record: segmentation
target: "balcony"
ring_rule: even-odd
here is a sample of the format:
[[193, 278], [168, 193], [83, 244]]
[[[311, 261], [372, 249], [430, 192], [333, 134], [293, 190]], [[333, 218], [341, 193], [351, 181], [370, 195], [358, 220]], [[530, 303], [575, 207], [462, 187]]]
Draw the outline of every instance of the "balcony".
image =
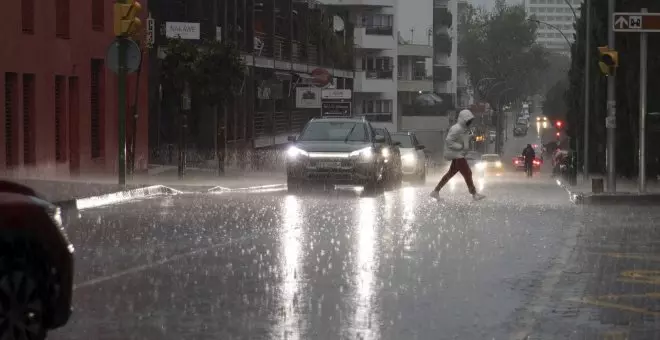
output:
[[433, 55], [433, 51], [431, 45], [407, 44], [398, 44], [398, 56], [422, 57], [427, 58], [431, 58]]
[[367, 71], [364, 70], [355, 72], [356, 76], [354, 84], [354, 92], [377, 93], [392, 93], [396, 92], [396, 84], [392, 77], [394, 71]]
[[361, 6], [382, 7], [393, 7], [396, 0], [319, 0], [323, 5], [332, 6]]
[[403, 76], [399, 78], [397, 87], [399, 92], [418, 92], [420, 91], [425, 92], [433, 90], [433, 84], [432, 77], [428, 77], [422, 74], [418, 74], [410, 77]]
[[356, 27], [354, 30], [354, 42], [359, 48], [383, 50], [396, 49], [397, 43], [393, 36], [392, 26], [386, 27], [370, 26], [372, 27]]
[[451, 27], [453, 23], [453, 18], [452, 13], [447, 9], [449, 8], [435, 8], [433, 14], [433, 20], [434, 26], [438, 26]]
[[442, 82], [447, 82], [452, 80], [452, 71], [451, 67], [447, 66], [437, 66], [437, 65], [433, 67], [433, 77], [435, 81]]
[[452, 40], [450, 36], [445, 33], [434, 34], [433, 41], [433, 46], [435, 54], [445, 53], [450, 55], [452, 51]]

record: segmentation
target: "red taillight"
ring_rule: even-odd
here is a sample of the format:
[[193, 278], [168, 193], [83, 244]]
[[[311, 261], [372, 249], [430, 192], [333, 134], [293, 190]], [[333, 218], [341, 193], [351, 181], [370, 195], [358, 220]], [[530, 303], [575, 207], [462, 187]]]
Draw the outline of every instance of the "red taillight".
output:
[[533, 161], [533, 164], [536, 165], [540, 165], [540, 162], [536, 161]]
[[519, 164], [519, 162], [520, 161], [516, 160], [515, 159], [514, 164]]

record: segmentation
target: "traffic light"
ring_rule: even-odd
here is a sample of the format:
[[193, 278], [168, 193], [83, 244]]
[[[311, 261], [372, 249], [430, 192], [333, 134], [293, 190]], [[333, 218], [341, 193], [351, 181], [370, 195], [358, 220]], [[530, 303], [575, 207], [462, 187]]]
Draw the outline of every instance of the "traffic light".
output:
[[141, 11], [142, 7], [140, 3], [134, 0], [126, 0], [125, 4], [118, 2], [114, 4], [114, 32], [116, 36], [124, 37], [129, 36], [136, 32], [141, 25], [141, 22], [137, 15]]
[[619, 66], [618, 52], [609, 48], [608, 46], [597, 47], [600, 55], [599, 58], [599, 66], [601, 71], [604, 75], [608, 76], [614, 73], [615, 69]]
[[561, 121], [556, 121], [555, 126], [556, 124], [557, 129], [561, 129], [563, 125], [563, 122]]

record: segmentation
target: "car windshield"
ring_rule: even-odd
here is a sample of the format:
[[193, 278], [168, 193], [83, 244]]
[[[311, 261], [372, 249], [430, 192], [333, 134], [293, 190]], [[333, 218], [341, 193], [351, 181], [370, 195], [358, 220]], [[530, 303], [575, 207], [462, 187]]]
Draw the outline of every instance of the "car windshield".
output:
[[483, 161], [488, 162], [495, 162], [500, 161], [500, 157], [496, 155], [483, 155], [482, 158]]
[[358, 122], [342, 122], [319, 121], [309, 123], [298, 140], [303, 141], [345, 141], [349, 142], [364, 141], [368, 141], [368, 135], [366, 127], [366, 124]]
[[394, 134], [396, 135], [392, 135], [392, 140], [395, 142], [399, 142], [401, 143], [400, 147], [403, 148], [413, 148], [412, 140], [411, 136], [410, 136], [406, 134]]

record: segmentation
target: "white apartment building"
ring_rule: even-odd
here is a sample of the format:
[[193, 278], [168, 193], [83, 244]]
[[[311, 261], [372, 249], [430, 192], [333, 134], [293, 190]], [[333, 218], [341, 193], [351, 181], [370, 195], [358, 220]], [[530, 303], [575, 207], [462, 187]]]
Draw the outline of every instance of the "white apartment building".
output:
[[456, 101], [458, 85], [457, 79], [458, 75], [458, 4], [459, 0], [433, 0], [433, 33], [432, 37], [433, 45], [433, 74], [434, 92], [446, 100], [450, 101], [456, 106]]
[[397, 96], [397, 54], [398, 32], [396, 16], [398, 0], [320, 0], [326, 6], [341, 6], [349, 11], [349, 20], [354, 26], [354, 41], [356, 52], [356, 70], [353, 87], [353, 116], [364, 116], [376, 126], [386, 128], [391, 132], [398, 131]]
[[[528, 16], [533, 16], [538, 20], [542, 22], [538, 28], [538, 35], [537, 42], [552, 51], [564, 54], [570, 54], [570, 47], [558, 29], [573, 43], [574, 39], [575, 30], [573, 26], [575, 19], [580, 16], [579, 8], [584, 0], [525, 0], [525, 8]], [[557, 29], [553, 28], [549, 25], [555, 26]]]

